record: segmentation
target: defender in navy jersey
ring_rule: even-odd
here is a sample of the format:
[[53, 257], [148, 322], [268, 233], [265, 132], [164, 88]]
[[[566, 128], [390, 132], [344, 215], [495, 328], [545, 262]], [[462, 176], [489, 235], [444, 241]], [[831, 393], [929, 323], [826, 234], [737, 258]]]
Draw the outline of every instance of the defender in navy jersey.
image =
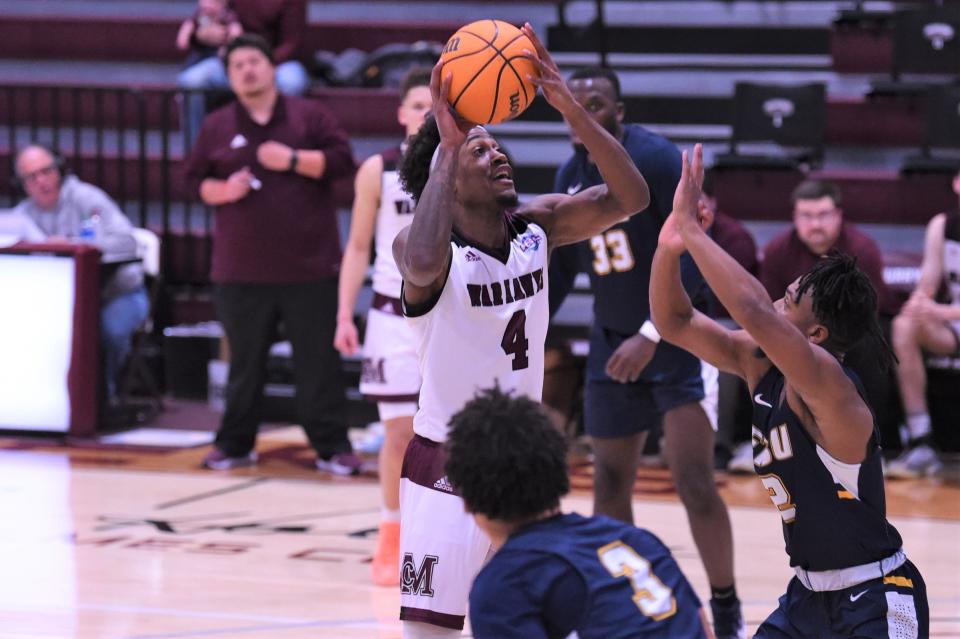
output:
[[606, 178], [606, 183], [574, 195], [548, 194], [519, 205], [511, 166], [494, 138], [484, 129], [457, 121], [446, 99], [450, 78], [437, 63], [431, 85], [435, 114], [410, 142], [399, 169], [404, 186], [418, 200], [412, 224], [397, 235], [393, 249], [403, 280], [401, 296], [403, 311], [416, 335], [422, 384], [419, 409], [414, 420], [414, 437], [405, 455], [401, 477], [401, 614], [405, 639], [460, 636], [470, 585], [490, 551], [490, 540], [463, 510], [463, 503], [443, 474], [443, 447], [450, 417], [481, 389], [499, 383], [501, 387], [539, 402], [542, 392], [544, 347], [548, 317], [548, 258], [552, 248], [585, 239], [649, 205], [647, 184], [620, 145], [588, 116], [567, 90], [557, 68], [528, 24], [523, 27], [539, 56], [531, 58], [539, 73], [536, 82], [549, 102], [581, 136]]
[[447, 445], [446, 474], [453, 487], [462, 492], [465, 508], [475, 517], [479, 527], [489, 535], [497, 551], [476, 577], [470, 595], [470, 619], [475, 639], [563, 639], [575, 632], [578, 639], [710, 638], [700, 602], [665, 545], [650, 532], [603, 516], [588, 517], [560, 512], [560, 498], [569, 491], [565, 441], [538, 403], [494, 388], [483, 391], [452, 417]]
[[[632, 523], [633, 486], [647, 433], [662, 423], [664, 435], [663, 453], [688, 516], [689, 524], [710, 583], [715, 633], [722, 639], [738, 639], [744, 636], [743, 622], [735, 587], [732, 536], [728, 512], [716, 488], [713, 476], [714, 433], [716, 429], [718, 376], [715, 368], [671, 343], [661, 342], [649, 315], [648, 292], [650, 270], [660, 229], [668, 216], [680, 172], [680, 153], [672, 142], [636, 124], [623, 124], [624, 109], [617, 75], [608, 68], [590, 67], [574, 71], [568, 82], [572, 93], [592, 117], [622, 144], [649, 184], [652, 203], [643, 215], [630, 217], [586, 242], [559, 250], [551, 264], [551, 309], [559, 306], [580, 269], [589, 273], [594, 312], [584, 394], [584, 424], [594, 452], [594, 512]], [[597, 167], [574, 133], [575, 154], [558, 170], [555, 188], [559, 192], [573, 193], [604, 182]], [[684, 257], [683, 282], [692, 297], [706, 305], [704, 280], [689, 257]]]
[[[654, 261], [650, 295], [654, 321], [664, 338], [745, 379], [752, 391], [754, 403], [754, 465], [782, 520], [786, 549], [796, 573], [778, 607], [759, 627], [756, 637], [837, 637], [928, 637], [929, 620], [925, 586], [919, 571], [905, 556], [900, 535], [886, 519], [883, 480], [874, 417], [855, 378], [842, 364], [844, 353], [863, 340], [871, 340], [880, 366], [890, 365], [894, 359], [877, 322], [877, 293], [850, 256], [828, 256], [787, 287], [783, 298], [772, 303], [763, 286], [712, 241], [702, 229], [697, 203], [703, 174], [702, 149], [698, 144], [690, 167], [684, 152], [683, 170], [672, 213], [661, 233]], [[718, 298], [744, 330], [729, 331], [693, 309], [679, 282], [679, 256], [688, 250]]]

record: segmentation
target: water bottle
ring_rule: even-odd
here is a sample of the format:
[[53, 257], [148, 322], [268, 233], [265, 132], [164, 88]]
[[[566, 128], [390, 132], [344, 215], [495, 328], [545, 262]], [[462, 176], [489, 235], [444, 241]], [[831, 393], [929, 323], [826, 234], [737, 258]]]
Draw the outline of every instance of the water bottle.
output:
[[79, 237], [80, 242], [90, 244], [96, 244], [99, 242], [101, 233], [100, 232], [101, 221], [98, 213], [94, 212], [83, 219], [80, 226]]

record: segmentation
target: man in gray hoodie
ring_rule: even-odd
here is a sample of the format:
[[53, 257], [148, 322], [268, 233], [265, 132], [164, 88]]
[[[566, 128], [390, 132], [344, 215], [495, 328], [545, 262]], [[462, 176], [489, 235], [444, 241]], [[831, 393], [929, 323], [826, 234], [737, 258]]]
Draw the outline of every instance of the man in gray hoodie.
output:
[[[108, 264], [134, 257], [136, 253], [136, 242], [132, 233], [132, 225], [116, 204], [104, 191], [71, 175], [64, 175], [56, 157], [49, 149], [39, 145], [31, 145], [18, 152], [15, 165], [16, 175], [27, 196], [13, 210], [13, 214], [28, 217], [42, 233], [45, 242], [86, 242], [94, 245], [102, 252], [102, 263]], [[139, 262], [108, 267], [101, 283], [101, 335], [105, 382], [109, 398], [115, 396], [117, 376], [129, 353], [132, 335], [148, 316], [149, 302], [143, 283], [143, 269]]]

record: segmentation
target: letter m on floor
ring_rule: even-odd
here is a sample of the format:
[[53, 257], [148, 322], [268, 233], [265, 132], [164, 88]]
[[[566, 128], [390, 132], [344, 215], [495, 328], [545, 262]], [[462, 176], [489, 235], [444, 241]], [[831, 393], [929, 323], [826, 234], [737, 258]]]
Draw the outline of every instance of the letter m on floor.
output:
[[434, 570], [439, 560], [437, 556], [426, 555], [418, 568], [411, 553], [405, 553], [401, 569], [401, 594], [434, 597], [434, 591], [432, 585]]

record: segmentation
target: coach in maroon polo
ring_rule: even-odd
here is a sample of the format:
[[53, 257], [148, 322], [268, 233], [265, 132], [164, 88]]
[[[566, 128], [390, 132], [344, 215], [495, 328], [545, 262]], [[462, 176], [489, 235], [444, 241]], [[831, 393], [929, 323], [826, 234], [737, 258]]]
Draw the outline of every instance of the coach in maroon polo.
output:
[[883, 264], [882, 253], [874, 240], [844, 220], [840, 191], [833, 183], [816, 180], [805, 180], [792, 193], [793, 213], [793, 227], [774, 237], [765, 247], [760, 279], [773, 300], [782, 297], [787, 286], [808, 270], [824, 255], [834, 250], [856, 257], [858, 267], [867, 275], [877, 292], [880, 312], [891, 316], [896, 313], [896, 305], [883, 280]]
[[227, 44], [224, 61], [230, 85], [239, 100], [207, 116], [187, 165], [187, 181], [205, 203], [215, 208], [212, 279], [215, 285], [216, 307], [230, 346], [231, 359], [224, 415], [212, 451], [205, 457], [204, 466], [218, 471], [256, 463], [255, 440], [259, 426], [268, 352], [280, 325], [292, 345], [298, 417], [318, 455], [317, 467], [338, 474], [358, 474], [361, 462], [352, 452], [345, 427], [345, 401], [339, 355], [332, 346], [337, 302], [337, 269], [341, 258], [331, 181], [352, 173], [354, 166], [347, 136], [328, 110], [318, 101], [278, 94], [271, 48], [262, 37], [247, 33]]

